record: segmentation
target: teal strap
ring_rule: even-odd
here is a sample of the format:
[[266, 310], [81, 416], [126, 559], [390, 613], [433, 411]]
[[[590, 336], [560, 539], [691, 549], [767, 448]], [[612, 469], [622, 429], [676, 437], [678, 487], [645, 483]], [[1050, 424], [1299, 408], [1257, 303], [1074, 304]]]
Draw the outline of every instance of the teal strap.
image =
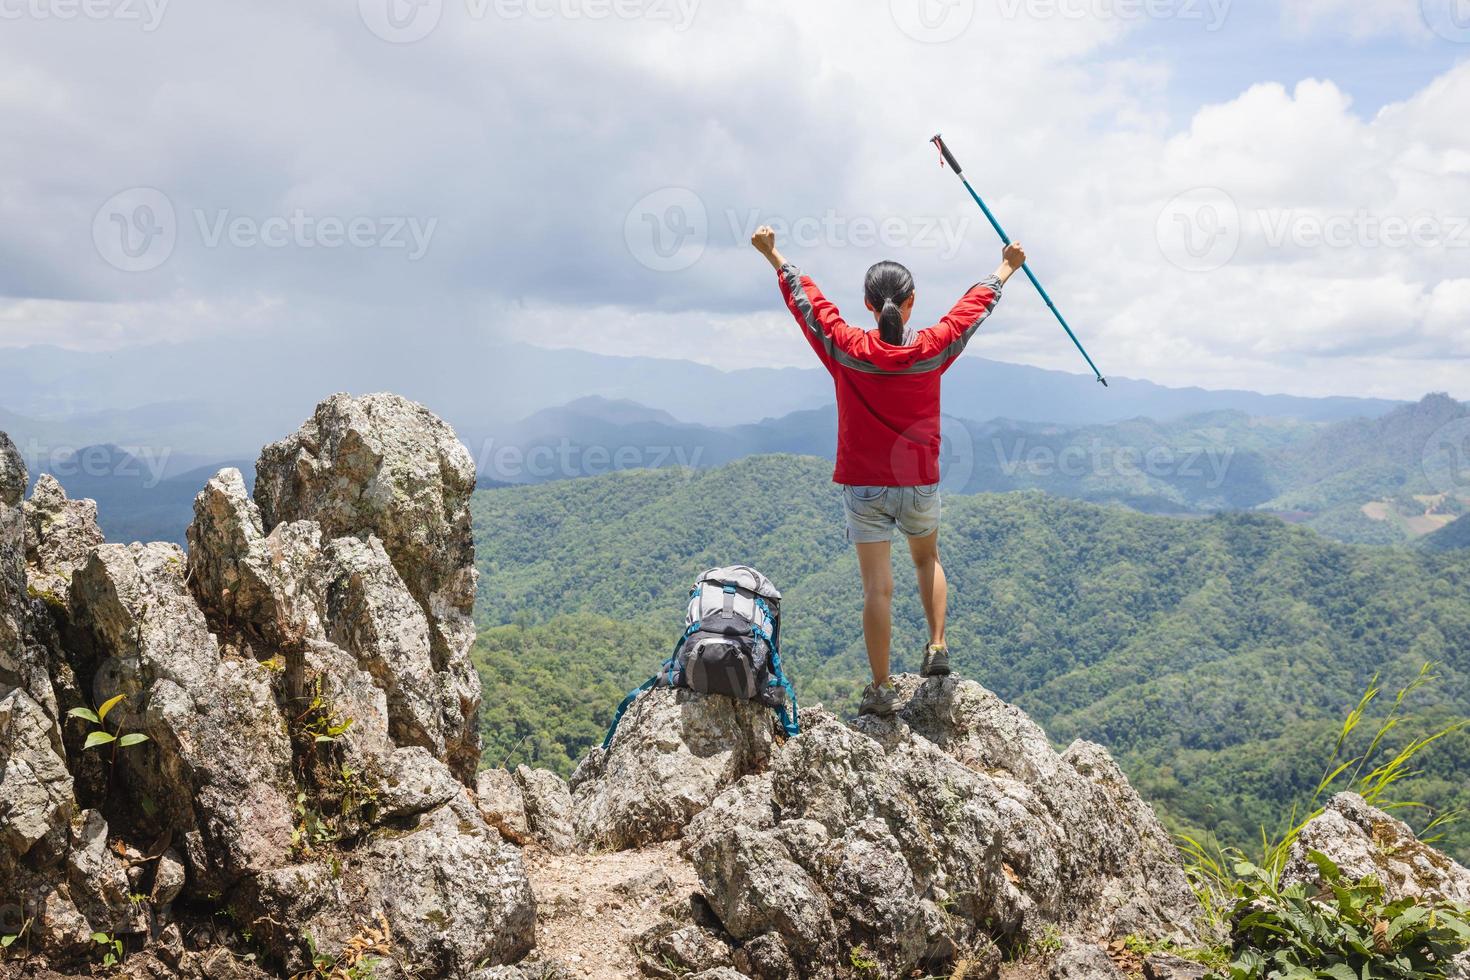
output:
[[789, 713], [784, 705], [776, 710], [779, 719], [787, 736], [792, 737], [800, 734], [798, 702], [794, 689], [784, 674], [778, 649], [774, 641], [757, 628], [755, 632], [770, 644], [772, 655], [771, 659], [772, 675], [770, 682], [772, 686], [780, 686], [785, 692], [790, 705]]
[[657, 685], [661, 681], [672, 687], [678, 651], [686, 636], [681, 636], [675, 645], [675, 653], [666, 660], [657, 673], [628, 693], [619, 705], [601, 747], [606, 750], [610, 747], [619, 723], [627, 710], [639, 696]]
[[627, 710], [640, 695], [654, 687], [664, 672], [661, 668], [661, 671], [628, 693], [619, 705], [602, 744], [604, 751], [609, 748], [619, 723]]

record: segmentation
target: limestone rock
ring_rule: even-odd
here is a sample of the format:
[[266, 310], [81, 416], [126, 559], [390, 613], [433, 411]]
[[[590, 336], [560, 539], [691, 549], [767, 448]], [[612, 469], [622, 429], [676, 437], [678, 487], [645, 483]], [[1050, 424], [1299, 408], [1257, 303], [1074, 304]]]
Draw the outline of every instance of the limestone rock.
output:
[[572, 820], [572, 801], [566, 782], [548, 770], [534, 769], [523, 765], [516, 768], [515, 777], [522, 794], [526, 821], [533, 839], [552, 853], [564, 854], [573, 850], [576, 843]]
[[1389, 897], [1434, 900], [1470, 904], [1470, 871], [1418, 839], [1412, 828], [1381, 810], [1371, 807], [1358, 794], [1342, 793], [1332, 798], [1322, 812], [1303, 827], [1292, 847], [1283, 875], [1283, 883], [1302, 881], [1315, 884], [1320, 880], [1316, 867], [1306, 857], [1313, 850], [1327, 856], [1348, 879], [1360, 879], [1372, 875], [1382, 882]]
[[850, 727], [818, 709], [804, 712], [804, 732], [773, 752], [769, 774], [748, 775], [722, 793], [685, 828], [685, 844], [713, 909], [726, 930], [740, 943], [778, 933], [803, 977], [828, 975], [857, 948], [881, 975], [897, 975], [950, 958], [995, 934], [1037, 938], [1050, 929], [1089, 941], [1129, 934], [1197, 942], [1198, 907], [1166, 834], [1102, 749], [1080, 742], [1060, 756], [1026, 715], [971, 681], [901, 679], [897, 682], [904, 706], [896, 719], [861, 718]]
[[434, 657], [439, 668], [461, 679], [456, 691], [467, 699], [459, 711], [465, 731], [451, 741], [457, 754], [449, 762], [463, 781], [471, 784], [479, 753], [478, 734], [472, 725], [478, 709], [478, 689], [467, 654], [475, 636], [471, 614], [476, 589], [469, 501], [475, 482], [473, 459], [449, 426], [422, 406], [390, 393], [356, 397], [338, 393], [324, 401], [297, 433], [264, 449], [258, 462], [255, 495], [266, 531], [285, 521], [315, 520], [327, 539], [376, 536], [429, 622]]
[[742, 973], [756, 980], [797, 980], [799, 974], [779, 933], [772, 932], [756, 936], [743, 944], [733, 955], [733, 965]]
[[672, 980], [690, 974], [732, 965], [732, 952], [728, 943], [711, 931], [699, 925], [663, 922], [640, 936], [635, 946], [640, 951], [639, 966], [645, 975], [665, 980]]
[[184, 581], [185, 556], [174, 544], [100, 545], [73, 578], [70, 619], [93, 656], [91, 688], [98, 703], [119, 693], [128, 697], [108, 718], [123, 729], [146, 733], [152, 741], [120, 752], [117, 763], [128, 776], [122, 783], [151, 798], [165, 826], [186, 842], [192, 884], [202, 889], [221, 890], [243, 874], [277, 867], [289, 859], [295, 791], [285, 721], [277, 707], [271, 672], [254, 661], [224, 657]]
[[422, 608], [414, 601], [378, 538], [371, 536], [365, 542], [350, 537], [333, 540], [324, 548], [323, 619], [328, 639], [352, 654], [386, 695], [391, 738], [397, 746], [420, 745], [440, 759], [461, 760], [471, 753], [478, 759], [479, 739], [474, 717], [465, 717], [467, 706], [478, 706], [480, 693], [478, 676], [453, 669], [440, 669], [432, 648], [430, 626]]
[[482, 815], [490, 825], [498, 830], [504, 838], [514, 843], [523, 844], [531, 840], [531, 831], [526, 819], [524, 798], [519, 782], [511, 771], [503, 769], [485, 769], [478, 774], [476, 792], [477, 804]]
[[[75, 809], [73, 781], [56, 727], [50, 717], [23, 689], [13, 689], [0, 700], [0, 878], [7, 878], [38, 845], [52, 857], [63, 853], [68, 826]], [[45, 865], [45, 858], [31, 863]]]
[[7, 434], [0, 432], [0, 694], [20, 683], [22, 671], [20, 665], [24, 640], [24, 603], [26, 598], [25, 535], [22, 499], [28, 480], [28, 475], [23, 461]]
[[586, 848], [621, 849], [677, 838], [688, 821], [711, 803], [720, 792], [744, 776], [767, 768], [779, 729], [772, 711], [762, 705], [719, 697], [704, 697], [685, 690], [655, 689], [645, 693], [631, 706], [607, 752], [595, 748], [573, 776], [575, 826], [578, 843]]
[[233, 467], [220, 470], [194, 499], [194, 519], [187, 529], [189, 576], [195, 596], [214, 622], [228, 631], [240, 631], [274, 645], [289, 647], [323, 635], [312, 581], [321, 545], [321, 529], [312, 522], [282, 523], [266, 536], [258, 507], [247, 493], [241, 472]]
[[64, 608], [68, 599], [72, 574], [85, 563], [92, 549], [105, 541], [97, 521], [97, 506], [93, 500], [69, 500], [62, 486], [48, 473], [38, 479], [30, 499], [24, 503], [26, 564], [29, 590], [56, 608]]
[[1165, 953], [1150, 953], [1144, 957], [1143, 972], [1145, 980], [1204, 980], [1209, 970], [1202, 964], [1177, 956]]
[[67, 857], [67, 878], [73, 900], [96, 930], [113, 933], [137, 933], [147, 930], [146, 916], [130, 900], [131, 890], [125, 867], [108, 845], [109, 829], [106, 821], [97, 810], [86, 810], [73, 821], [71, 846]]
[[394, 751], [373, 782], [376, 788], [376, 803], [381, 821], [396, 820], [429, 812], [454, 800], [462, 793], [463, 789], [445, 764], [421, 747], [403, 747]]
[[392, 952], [376, 975], [383, 980], [421, 976], [444, 977], [467, 976], [480, 965], [514, 963], [530, 950], [534, 942], [535, 906], [518, 849], [507, 843], [479, 817], [462, 788], [456, 800], [421, 817], [411, 829], [374, 836], [340, 859], [339, 868], [318, 864], [289, 866], [257, 877], [237, 898], [238, 912], [272, 948], [280, 950], [290, 973], [309, 966], [304, 935], [311, 935], [319, 950], [338, 951], [357, 933], [383, 920], [392, 928]]
[[150, 898], [156, 908], [166, 908], [179, 895], [186, 883], [187, 873], [182, 857], [176, 849], [168, 848], [159, 857], [156, 863], [150, 894]]
[[1105, 951], [1096, 945], [1067, 938], [1053, 961], [1049, 973], [1051, 980], [1123, 980], [1122, 976]]

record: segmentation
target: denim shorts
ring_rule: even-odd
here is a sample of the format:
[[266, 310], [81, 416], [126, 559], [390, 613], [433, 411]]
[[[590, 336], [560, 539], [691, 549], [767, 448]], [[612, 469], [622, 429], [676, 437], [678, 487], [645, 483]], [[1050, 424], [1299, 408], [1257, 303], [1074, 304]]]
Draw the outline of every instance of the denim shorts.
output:
[[848, 540], [854, 543], [872, 543], [892, 540], [895, 527], [907, 537], [926, 537], [938, 530], [941, 510], [940, 492], [937, 484], [918, 487], [842, 486]]

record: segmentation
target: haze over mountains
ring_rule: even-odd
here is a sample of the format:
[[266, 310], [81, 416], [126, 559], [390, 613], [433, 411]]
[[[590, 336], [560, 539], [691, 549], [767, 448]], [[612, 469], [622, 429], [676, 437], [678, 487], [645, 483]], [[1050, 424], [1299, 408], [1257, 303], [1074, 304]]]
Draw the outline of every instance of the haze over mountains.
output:
[[[468, 444], [492, 436], [505, 423], [590, 395], [632, 400], [686, 422], [722, 427], [754, 422], [832, 403], [831, 383], [822, 368], [722, 371], [692, 362], [606, 355], [495, 343], [484, 337], [456, 346], [453, 358], [420, 348], [409, 333], [393, 358], [371, 343], [357, 348], [299, 338], [284, 346], [246, 338], [129, 348], [108, 352], [78, 352], [46, 347], [8, 348], [0, 362], [0, 408], [18, 445], [33, 432], [52, 444], [67, 439], [73, 448], [94, 443], [169, 446], [175, 452], [241, 456], [306, 415], [327, 392], [393, 389], [427, 405], [448, 419]], [[1399, 403], [1381, 399], [1315, 398], [1161, 386], [1119, 377], [1106, 390], [1086, 376], [971, 358], [961, 360], [945, 378], [945, 410], [958, 417], [982, 420], [1001, 418], [1068, 424], [1106, 423], [1142, 416], [1161, 420], [1204, 411], [1233, 410], [1252, 415], [1322, 421], [1381, 415]]]
[[[820, 368], [723, 372], [693, 363], [484, 342], [449, 360], [406, 355], [389, 378], [379, 354], [295, 345], [290, 358], [264, 345], [183, 344], [88, 354], [41, 347], [9, 351], [0, 366], [0, 427], [11, 433], [34, 474], [53, 472], [72, 495], [98, 498], [109, 538], [180, 540], [193, 496], [214, 469], [252, 458], [254, 448], [309, 413], [324, 392], [394, 387], [447, 417], [474, 454], [483, 485], [537, 483], [636, 468], [713, 467], [763, 452], [832, 457], [836, 435], [830, 380]], [[1414, 405], [1376, 399], [1324, 398], [1173, 388], [1118, 378], [1105, 390], [1089, 377], [971, 358], [960, 361], [945, 378], [945, 488], [952, 493], [1029, 489], [1164, 514], [1259, 509], [1282, 513], [1346, 540], [1390, 542], [1419, 538], [1451, 523], [1470, 494], [1454, 474], [1426, 475], [1423, 462], [1429, 439], [1467, 412], [1461, 403], [1439, 395]], [[1451, 547], [1459, 537], [1445, 534], [1436, 543]]]

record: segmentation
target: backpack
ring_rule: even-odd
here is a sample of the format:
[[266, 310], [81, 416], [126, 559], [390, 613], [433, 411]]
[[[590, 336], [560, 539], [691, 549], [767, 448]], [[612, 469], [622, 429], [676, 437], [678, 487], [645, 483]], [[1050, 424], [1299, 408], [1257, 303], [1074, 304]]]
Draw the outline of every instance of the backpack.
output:
[[602, 747], [609, 748], [621, 717], [640, 694], [656, 686], [687, 689], [706, 694], [721, 694], [737, 700], [755, 700], [775, 710], [788, 737], [799, 733], [796, 694], [783, 672], [779, 652], [781, 594], [770, 580], [750, 566], [737, 565], [711, 569], [698, 576], [689, 594], [683, 631], [670, 656], [655, 675], [629, 693], [619, 705]]

